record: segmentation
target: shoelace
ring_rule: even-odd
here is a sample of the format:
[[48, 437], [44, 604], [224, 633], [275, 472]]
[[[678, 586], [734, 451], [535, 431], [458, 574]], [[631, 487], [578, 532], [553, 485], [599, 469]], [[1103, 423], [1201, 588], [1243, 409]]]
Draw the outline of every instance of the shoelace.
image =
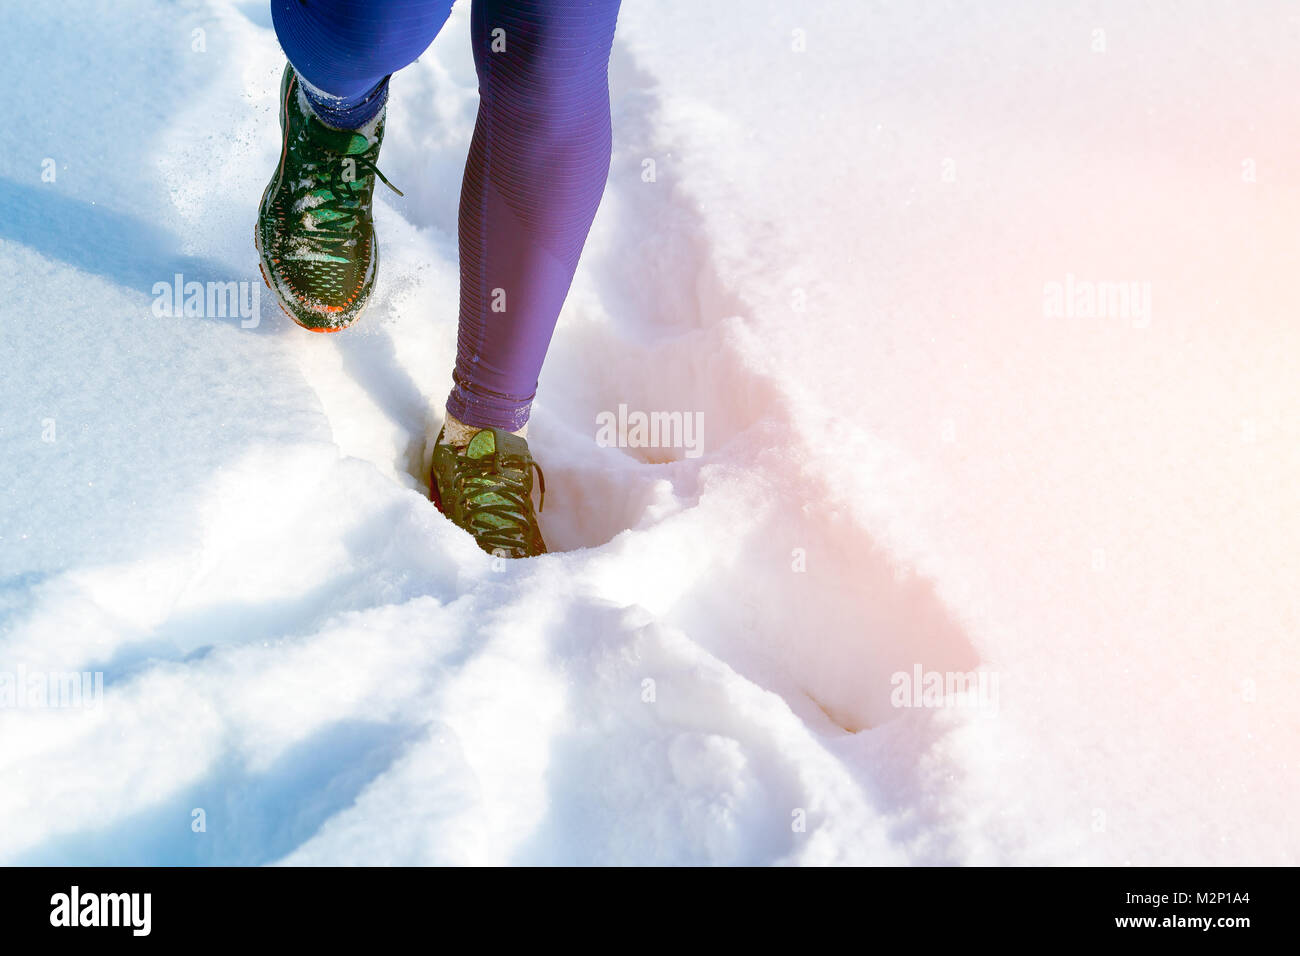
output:
[[[467, 521], [473, 528], [480, 543], [489, 547], [511, 550], [526, 549], [535, 530], [528, 514], [529, 490], [525, 481], [531, 469], [536, 469], [540, 493], [539, 512], [544, 508], [545, 484], [543, 471], [536, 463], [519, 456], [502, 455], [498, 453], [485, 458], [471, 458], [463, 454], [456, 455], [453, 486], [464, 507]], [[490, 494], [505, 499], [505, 503], [490, 500]]]
[[313, 180], [312, 195], [318, 195], [321, 189], [329, 189], [329, 196], [306, 210], [315, 221], [315, 228], [304, 236], [313, 240], [325, 250], [335, 250], [352, 238], [366, 184], [366, 177], [373, 174], [399, 196], [404, 196], [403, 192], [391, 183], [375, 164], [372, 151], [351, 155], [359, 175], [351, 180], [344, 180], [341, 173], [332, 162], [328, 164], [328, 176], [318, 176], [319, 163], [307, 161], [301, 167]]

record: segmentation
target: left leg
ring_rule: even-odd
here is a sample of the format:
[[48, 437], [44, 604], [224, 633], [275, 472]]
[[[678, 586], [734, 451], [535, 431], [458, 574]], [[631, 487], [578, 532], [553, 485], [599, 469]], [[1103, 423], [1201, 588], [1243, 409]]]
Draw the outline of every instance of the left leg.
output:
[[449, 414], [467, 425], [517, 430], [526, 423], [547, 348], [605, 186], [612, 151], [608, 67], [620, 0], [474, 0], [471, 30], [480, 88], [480, 106], [462, 186], [459, 228], [461, 285], [457, 360], [447, 406]]
[[483, 550], [512, 558], [546, 552], [532, 506], [533, 461], [523, 435], [547, 348], [605, 186], [611, 153], [608, 65], [620, 0], [474, 0], [471, 29], [480, 88], [480, 106], [463, 182], [459, 221], [461, 286], [457, 358], [445, 425], [432, 454], [432, 496], [442, 511], [473, 535]]

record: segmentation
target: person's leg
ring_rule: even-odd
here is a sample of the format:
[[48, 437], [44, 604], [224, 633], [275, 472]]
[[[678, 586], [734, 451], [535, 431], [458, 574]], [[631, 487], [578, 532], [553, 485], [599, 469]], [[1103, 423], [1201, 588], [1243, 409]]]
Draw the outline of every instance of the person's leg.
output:
[[480, 90], [480, 106], [463, 183], [459, 219], [461, 287], [457, 358], [446, 419], [431, 454], [431, 494], [439, 509], [472, 534], [482, 549], [503, 557], [529, 557], [547, 552], [532, 504], [534, 461], [523, 436], [543, 360], [606, 182], [611, 145], [608, 63], [620, 0], [473, 0], [471, 31]]
[[281, 151], [260, 207], [255, 239], [262, 273], [282, 310], [298, 324], [312, 331], [331, 332], [348, 327], [363, 313], [375, 285], [379, 258], [373, 223], [373, 191], [376, 177], [387, 182], [376, 166], [383, 138], [388, 77], [421, 54], [447, 19], [452, 0], [271, 0], [276, 34], [289, 60], [282, 79], [280, 95]]
[[611, 148], [608, 65], [620, 0], [473, 0], [471, 30], [480, 91], [480, 106], [463, 183], [459, 219], [461, 289], [457, 358], [447, 410], [454, 423], [516, 431], [526, 423], [541, 367], [607, 178]]
[[272, 0], [272, 18], [279, 43], [303, 83], [304, 93], [319, 118], [336, 128], [357, 129], [379, 113], [386, 99], [389, 76], [413, 62], [432, 42], [449, 16], [453, 0]]

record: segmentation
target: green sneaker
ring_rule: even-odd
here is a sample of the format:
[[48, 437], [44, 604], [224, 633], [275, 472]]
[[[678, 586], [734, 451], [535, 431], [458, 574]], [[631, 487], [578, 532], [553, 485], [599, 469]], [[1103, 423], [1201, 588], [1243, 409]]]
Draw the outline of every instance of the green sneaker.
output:
[[373, 231], [372, 200], [375, 176], [401, 195], [375, 166], [383, 135], [384, 115], [375, 121], [372, 135], [329, 127], [316, 118], [300, 97], [300, 83], [292, 66], [286, 66], [281, 87], [282, 156], [262, 199], [255, 236], [263, 277], [284, 311], [298, 324], [312, 331], [331, 332], [347, 327], [359, 317], [370, 296], [377, 270], [378, 254]]
[[547, 552], [532, 505], [532, 471], [536, 467], [543, 505], [545, 489], [544, 476], [532, 457], [525, 439], [509, 432], [493, 428], [483, 428], [463, 448], [441, 443], [441, 431], [432, 456], [431, 496], [436, 506], [456, 524], [471, 534], [483, 550], [497, 556], [513, 558], [539, 555]]

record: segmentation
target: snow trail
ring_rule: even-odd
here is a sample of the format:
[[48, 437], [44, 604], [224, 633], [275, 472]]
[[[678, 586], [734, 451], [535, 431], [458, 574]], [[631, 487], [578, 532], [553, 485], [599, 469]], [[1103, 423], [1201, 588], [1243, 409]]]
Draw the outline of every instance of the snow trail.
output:
[[[1137, 344], [1098, 332], [1049, 330], [1014, 311], [1066, 267], [1124, 278], [1125, 258], [1102, 256], [1103, 231], [1028, 254], [1000, 214], [1031, 234], [1041, 207], [1009, 186], [1042, 158], [1031, 149], [992, 161], [1019, 128], [1000, 111], [1023, 66], [1013, 15], [836, 4], [626, 2], [612, 65], [616, 141], [609, 186], [542, 379], [529, 438], [549, 485], [542, 526], [555, 554], [522, 563], [493, 562], [428, 504], [425, 441], [450, 384], [456, 307], [455, 206], [477, 99], [464, 2], [423, 59], [395, 79], [382, 167], [408, 198], [376, 192], [382, 272], [373, 303], [357, 327], [333, 337], [302, 334], [263, 296], [260, 322], [153, 314], [155, 282], [256, 281], [251, 222], [277, 150], [275, 100], [282, 61], [261, 2], [140, 0], [109, 25], [92, 2], [0, 14], [18, 53], [0, 72], [12, 88], [46, 87], [13, 105], [25, 136], [0, 169], [0, 260], [19, 280], [3, 307], [0, 395], [0, 674], [103, 671], [104, 701], [89, 712], [0, 706], [0, 861], [10, 863], [269, 864], [1294, 862], [1298, 841], [1249, 821], [1285, 818], [1294, 776], [1295, 603], [1280, 492], [1300, 470], [1285, 420], [1295, 369], [1268, 347], [1295, 343], [1252, 282], [1278, 287], [1282, 253], [1220, 273], [1265, 316], [1238, 323], [1234, 363], [1207, 365], [1224, 323], [1196, 322], [1196, 287], [1163, 282], [1170, 318]], [[1129, 388], [1141, 369], [1185, 395], [1166, 350], [1185, 330], [1221, 401], [1251, 385], [1261, 441], [1203, 476], [1178, 469], [1200, 448], [1169, 397]], [[620, 407], [702, 415], [705, 450], [599, 447], [596, 417]], [[997, 706], [898, 707], [896, 676], [996, 673]], [[1178, 62], [1147, 70], [1120, 46], [1094, 81], [1112, 106], [1135, 82], [1153, 104], [1177, 103]], [[1255, 591], [1208, 558], [1165, 576], [1156, 566], [1204, 527], [1259, 578]], [[1023, 6], [1019, 14], [1050, 39], [1034, 66], [1075, 92], [1045, 61], [1087, 41], [1089, 26]], [[1242, 594], [1204, 621], [1173, 606], [1196, 582], [1223, 594]], [[1259, 216], [1221, 185], [1204, 189], [1230, 230], [1246, 233]], [[1098, 4], [1115, 37], [1154, 36], [1161, 20]], [[946, 155], [986, 170], [985, 190], [937, 184]], [[1124, 430], [1131, 396], [1153, 401], [1166, 427]], [[915, 61], [932, 65], [946, 110], [912, 87]], [[1222, 531], [1212, 497], [1240, 496], [1241, 526]], [[1017, 90], [1038, 122], [1053, 124], [1050, 94]], [[1144, 479], [1137, 503], [1108, 474], [1127, 465]], [[970, 122], [947, 119], [979, 99], [962, 81], [994, 94]], [[1012, 64], [987, 78], [980, 37]], [[1269, 188], [1285, 210], [1300, 197], [1292, 178]], [[1158, 279], [1184, 267], [1172, 255], [1145, 264]], [[1087, 567], [1099, 547], [1115, 573], [1103, 581]], [[1162, 461], [1133, 453], [1144, 434], [1166, 452]], [[1215, 428], [1236, 425], [1231, 413], [1198, 407]], [[1286, 141], [1267, 129], [1257, 137], [1264, 156]], [[1235, 44], [1269, 32], [1262, 13]], [[1200, 525], [1165, 503], [1189, 499]], [[808, 52], [790, 50], [793, 30], [807, 31]]]

